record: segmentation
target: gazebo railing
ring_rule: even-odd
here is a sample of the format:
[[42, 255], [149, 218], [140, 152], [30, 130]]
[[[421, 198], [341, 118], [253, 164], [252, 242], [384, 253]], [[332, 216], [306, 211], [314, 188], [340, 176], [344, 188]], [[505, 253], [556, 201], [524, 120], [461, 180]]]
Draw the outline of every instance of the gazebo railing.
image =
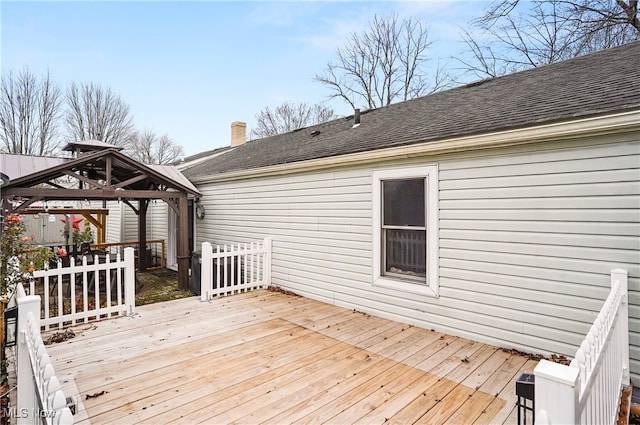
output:
[[[165, 244], [165, 240], [161, 239], [154, 240], [147, 240], [145, 250], [147, 257], [147, 270], [165, 269], [165, 261], [166, 255]], [[138, 241], [123, 241], [125, 242], [101, 243], [92, 244], [90, 248], [95, 249], [104, 250], [113, 255], [123, 254], [123, 249], [127, 247], [132, 247], [137, 250], [139, 245]], [[138, 265], [138, 261], [139, 255], [136, 250], [136, 265]]]

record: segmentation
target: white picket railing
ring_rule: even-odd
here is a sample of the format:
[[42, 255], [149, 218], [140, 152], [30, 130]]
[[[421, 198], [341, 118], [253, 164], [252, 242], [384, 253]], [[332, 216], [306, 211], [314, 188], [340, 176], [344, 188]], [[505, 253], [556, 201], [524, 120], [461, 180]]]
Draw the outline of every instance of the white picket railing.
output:
[[399, 229], [388, 229], [385, 233], [386, 265], [388, 271], [393, 268], [405, 273], [408, 272], [418, 273], [424, 275], [426, 267], [426, 238], [426, 232], [422, 231]]
[[201, 300], [206, 301], [216, 296], [229, 295], [250, 290], [265, 288], [271, 284], [271, 239], [266, 237], [262, 243], [257, 242], [249, 244], [244, 244], [216, 246], [215, 253], [212, 246], [209, 242], [202, 243], [201, 290]]
[[629, 370], [628, 307], [628, 271], [617, 269], [611, 271], [611, 291], [596, 319], [569, 366], [557, 364], [546, 360], [541, 360], [534, 370], [535, 378], [535, 388], [536, 424], [616, 424], [622, 387], [630, 384]]
[[130, 315], [135, 314], [135, 260], [134, 249], [129, 247], [124, 249], [124, 260], [118, 254], [114, 261], [108, 254], [101, 259], [97, 256], [91, 258], [83, 257], [82, 263], [77, 265], [72, 257], [69, 266], [64, 268], [60, 261], [55, 268], [34, 271], [34, 279], [30, 284], [29, 291], [30, 295], [40, 295], [43, 300], [43, 308], [41, 324], [47, 330], [54, 326], [59, 328], [68, 325], [73, 325], [115, 316]]
[[51, 424], [74, 424], [74, 419], [65, 397], [41, 336], [39, 319], [40, 311], [40, 297], [36, 295], [26, 295], [24, 288], [19, 284], [17, 289], [16, 304], [18, 309], [17, 328], [16, 360], [17, 378], [17, 394], [14, 410], [10, 416], [15, 416], [17, 425], [42, 423]]

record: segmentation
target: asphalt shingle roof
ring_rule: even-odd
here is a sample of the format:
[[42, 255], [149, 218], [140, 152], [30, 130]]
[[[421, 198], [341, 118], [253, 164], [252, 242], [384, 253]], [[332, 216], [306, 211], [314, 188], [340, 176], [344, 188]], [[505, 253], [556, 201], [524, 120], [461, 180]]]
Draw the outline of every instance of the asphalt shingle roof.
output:
[[640, 84], [637, 79], [640, 68], [640, 41], [558, 63], [475, 83], [361, 113], [361, 125], [353, 129], [353, 117], [342, 118], [314, 126], [267, 138], [251, 141], [217, 157], [213, 158], [184, 171], [188, 178], [256, 168], [410, 144], [531, 126], [623, 111], [640, 109]]

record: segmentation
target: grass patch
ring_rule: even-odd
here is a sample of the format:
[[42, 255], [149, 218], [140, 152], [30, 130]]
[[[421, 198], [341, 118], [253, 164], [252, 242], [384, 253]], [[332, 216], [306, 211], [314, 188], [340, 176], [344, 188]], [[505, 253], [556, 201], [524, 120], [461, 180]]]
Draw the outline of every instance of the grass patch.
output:
[[188, 290], [178, 290], [177, 272], [167, 269], [162, 269], [141, 273], [137, 273], [138, 282], [143, 285], [136, 294], [136, 306], [137, 306], [195, 296], [195, 294]]

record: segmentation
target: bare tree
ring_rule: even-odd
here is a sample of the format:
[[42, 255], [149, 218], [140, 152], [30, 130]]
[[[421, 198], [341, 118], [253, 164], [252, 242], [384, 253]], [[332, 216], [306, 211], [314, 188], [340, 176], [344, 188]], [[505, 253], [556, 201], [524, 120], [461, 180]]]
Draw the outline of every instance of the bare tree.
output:
[[53, 153], [58, 149], [57, 131], [59, 124], [62, 98], [60, 89], [51, 80], [49, 73], [39, 79], [26, 68], [16, 74], [10, 71], [1, 78], [0, 99], [0, 149], [6, 152], [33, 155], [48, 155]]
[[67, 137], [72, 141], [94, 139], [119, 146], [124, 146], [133, 133], [133, 124], [128, 105], [109, 88], [104, 88], [97, 84], [92, 83], [86, 84], [79, 84], [73, 83], [67, 93], [68, 112], [66, 118]]
[[323, 74], [315, 75], [315, 80], [327, 86], [332, 92], [329, 98], [340, 98], [347, 102], [352, 108], [365, 107], [370, 109], [421, 96], [441, 89], [447, 86], [450, 80], [439, 64], [431, 76], [426, 65], [429, 59], [427, 52], [432, 43], [429, 41], [428, 30], [420, 21], [411, 18], [400, 21], [396, 15], [382, 17], [375, 15], [368, 30], [360, 34], [352, 33], [348, 42], [344, 47], [337, 49], [335, 62], [329, 62]]
[[133, 158], [145, 164], [170, 164], [185, 154], [183, 147], [175, 144], [166, 134], [159, 137], [149, 129], [142, 132], [136, 132], [128, 139], [125, 149], [128, 154]]
[[472, 60], [459, 59], [465, 70], [479, 77], [493, 77], [520, 70], [556, 62], [595, 51], [623, 44], [640, 38], [640, 22], [638, 18], [638, 0], [581, 0], [577, 1], [557, 0], [540, 0], [529, 3], [531, 7], [523, 11], [519, 0], [501, 0], [493, 3], [482, 16], [474, 21], [475, 27], [484, 32], [483, 37], [489, 36], [487, 42], [480, 42], [476, 36], [468, 31], [464, 32], [463, 38], [471, 54]]
[[251, 138], [262, 138], [284, 133], [308, 126], [318, 124], [336, 118], [333, 109], [325, 107], [320, 104], [310, 105], [306, 103], [298, 103], [286, 102], [272, 110], [268, 106], [256, 114], [257, 128], [251, 130]]
[[[617, 31], [624, 32], [628, 31], [636, 33], [636, 39], [640, 33], [640, 19], [638, 15], [638, 0], [564, 0], [560, 1], [544, 0], [535, 1], [540, 4], [549, 3], [556, 3], [560, 8], [560, 15], [565, 19], [577, 22], [591, 33], [595, 30], [604, 30], [611, 33], [610, 28], [618, 27]], [[483, 15], [475, 20], [477, 24], [483, 27], [490, 27], [503, 18], [512, 14], [521, 0], [498, 0], [493, 2]]]

